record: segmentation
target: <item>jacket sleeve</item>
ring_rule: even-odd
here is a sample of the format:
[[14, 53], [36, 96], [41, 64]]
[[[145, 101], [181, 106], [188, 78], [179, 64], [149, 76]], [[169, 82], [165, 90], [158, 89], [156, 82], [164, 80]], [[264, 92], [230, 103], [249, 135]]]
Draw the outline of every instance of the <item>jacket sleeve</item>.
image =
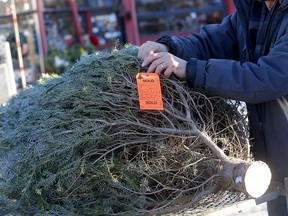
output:
[[221, 24], [211, 24], [204, 26], [201, 30], [199, 34], [194, 33], [188, 36], [176, 37], [178, 36], [164, 36], [158, 39], [157, 42], [165, 44], [169, 47], [169, 52], [185, 60], [187, 60], [191, 58], [195, 58], [203, 60], [207, 60], [211, 58], [224, 59], [239, 59], [239, 57], [236, 26], [237, 26], [237, 16], [236, 11], [235, 13], [224, 18]]
[[270, 101], [279, 98], [288, 94], [288, 32], [277, 40], [274, 46], [267, 55], [260, 58], [257, 63], [247, 62], [242, 64], [237, 61], [232, 60], [218, 59], [201, 60], [194, 58], [188, 60], [186, 71], [187, 76], [186, 77], [188, 84], [191, 88], [200, 87], [208, 91], [223, 97], [226, 98], [244, 101], [250, 103], [258, 103]]

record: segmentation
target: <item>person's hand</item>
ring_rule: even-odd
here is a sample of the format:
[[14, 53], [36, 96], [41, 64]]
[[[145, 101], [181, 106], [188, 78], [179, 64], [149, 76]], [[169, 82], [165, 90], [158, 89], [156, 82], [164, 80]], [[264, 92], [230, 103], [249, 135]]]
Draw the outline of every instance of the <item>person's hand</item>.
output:
[[152, 53], [147, 56], [144, 60], [142, 64], [142, 68], [149, 65], [147, 72], [154, 72], [160, 75], [163, 72], [164, 76], [169, 77], [174, 73], [177, 77], [181, 78], [185, 78], [186, 76], [186, 71], [187, 61], [184, 60], [175, 56], [170, 53], [166, 52], [160, 52], [156, 53]]
[[151, 41], [148, 41], [144, 43], [139, 47], [138, 56], [138, 58], [145, 60], [150, 54], [161, 52], [166, 52], [168, 51], [168, 47], [166, 45]]

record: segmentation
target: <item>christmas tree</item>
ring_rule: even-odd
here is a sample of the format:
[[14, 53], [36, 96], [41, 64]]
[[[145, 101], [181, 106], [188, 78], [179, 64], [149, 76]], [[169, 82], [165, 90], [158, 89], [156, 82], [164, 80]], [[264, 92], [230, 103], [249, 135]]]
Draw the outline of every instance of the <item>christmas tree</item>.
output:
[[84, 56], [60, 76], [45, 76], [36, 84], [22, 91], [0, 109], [0, 173], [1, 177], [0, 190], [0, 206], [12, 213], [27, 215], [138, 215], [161, 214], [178, 211], [195, 205], [206, 195], [233, 188], [246, 190], [242, 177], [253, 163], [250, 159], [246, 117], [239, 112], [239, 103], [233, 103], [215, 96], [209, 96], [202, 91], [188, 88], [185, 82], [174, 77], [169, 79], [160, 76], [164, 110], [139, 110], [136, 75], [141, 69], [141, 60], [137, 58], [137, 47], [128, 45], [120, 49], [115, 49], [110, 52], [99, 52]]

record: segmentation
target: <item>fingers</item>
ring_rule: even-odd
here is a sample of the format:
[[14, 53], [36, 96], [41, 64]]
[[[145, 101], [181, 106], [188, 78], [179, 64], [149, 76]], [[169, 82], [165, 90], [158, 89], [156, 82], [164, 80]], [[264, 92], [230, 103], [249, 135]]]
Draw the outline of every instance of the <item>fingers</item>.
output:
[[168, 47], [166, 45], [151, 41], [147, 41], [139, 47], [138, 56], [138, 58], [145, 60], [150, 54], [155, 53], [162, 52], [166, 52], [168, 51]]
[[[144, 43], [139, 47], [138, 56], [138, 58], [143, 59], [144, 59], [151, 53], [155, 52], [157, 48], [156, 46], [158, 45], [154, 42], [148, 41]], [[152, 45], [155, 44], [154, 46]]]
[[[166, 77], [170, 77], [172, 73], [176, 75], [177, 77], [182, 78], [186, 78], [186, 71], [187, 61], [184, 60], [177, 57], [173, 55], [168, 53], [164, 53], [157, 63], [158, 64], [163, 65], [159, 71], [161, 71]], [[156, 71], [158, 68], [157, 66], [157, 68]]]
[[165, 53], [161, 52], [163, 53], [154, 53], [149, 55], [149, 57], [143, 61], [143, 65], [149, 65], [147, 72], [154, 72], [158, 74], [159, 74], [167, 67], [164, 65], [165, 59]]
[[152, 63], [158, 58], [159, 58], [159, 54], [157, 53], [152, 52], [154, 51], [149, 51], [146, 55], [145, 53], [145, 58], [143, 58], [142, 67], [144, 67]]
[[143, 64], [142, 65], [143, 67], [149, 65], [148, 69], [147, 70], [148, 73], [154, 72], [160, 75], [162, 72], [166, 77], [170, 77], [173, 73], [180, 78], [185, 78], [186, 76], [186, 69], [187, 61], [186, 61], [175, 56], [167, 52], [160, 52], [156, 53], [152, 51], [150, 51], [148, 56], [143, 60]]
[[168, 78], [172, 75], [173, 71], [171, 66], [166, 66], [164, 62], [163, 64], [158, 65], [155, 71], [155, 73], [159, 74], [159, 76], [162, 72], [164, 76]]
[[154, 72], [159, 75], [162, 73], [167, 77], [170, 77], [173, 72], [173, 71], [175, 68], [175, 67], [172, 63], [174, 62], [169, 58], [171, 58], [170, 54], [162, 52], [163, 53], [160, 53], [154, 54], [155, 61], [154, 59], [147, 70], [148, 73], [153, 72]]

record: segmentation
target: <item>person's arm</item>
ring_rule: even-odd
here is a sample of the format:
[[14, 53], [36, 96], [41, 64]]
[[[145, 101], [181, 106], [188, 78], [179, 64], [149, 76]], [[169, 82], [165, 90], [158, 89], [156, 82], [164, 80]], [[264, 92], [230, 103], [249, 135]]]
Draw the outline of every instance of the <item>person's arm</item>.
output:
[[212, 58], [223, 59], [239, 59], [239, 44], [237, 40], [237, 12], [224, 18], [221, 24], [211, 24], [204, 26], [201, 30], [199, 34], [192, 34], [188, 36], [176, 37], [178, 36], [164, 36], [158, 39], [156, 42], [164, 44], [168, 47], [170, 53], [182, 59], [187, 60], [191, 58], [195, 58], [205, 60]]
[[157, 42], [148, 41], [139, 47], [138, 57], [143, 60], [142, 66], [149, 66], [147, 72], [156, 72], [157, 74], [164, 73], [165, 76], [169, 77], [172, 73], [181, 78], [186, 78], [186, 65], [188, 60], [193, 57], [199, 59], [222, 58], [238, 59], [238, 47], [236, 25], [237, 27], [237, 16], [235, 12], [234, 14], [226, 17], [221, 24], [209, 25], [203, 28], [200, 35], [194, 34], [187, 36], [178, 37], [174, 36], [164, 36], [157, 40]]
[[249, 62], [241, 64], [237, 61], [231, 60], [219, 59], [201, 60], [194, 58], [189, 59], [186, 68], [186, 79], [189, 86], [193, 88], [198, 87], [204, 88], [205, 90], [226, 98], [239, 100], [251, 103], [259, 103], [277, 99], [288, 94], [288, 33], [281, 37], [275, 44], [274, 48], [271, 49], [268, 55], [260, 58], [256, 64]]

